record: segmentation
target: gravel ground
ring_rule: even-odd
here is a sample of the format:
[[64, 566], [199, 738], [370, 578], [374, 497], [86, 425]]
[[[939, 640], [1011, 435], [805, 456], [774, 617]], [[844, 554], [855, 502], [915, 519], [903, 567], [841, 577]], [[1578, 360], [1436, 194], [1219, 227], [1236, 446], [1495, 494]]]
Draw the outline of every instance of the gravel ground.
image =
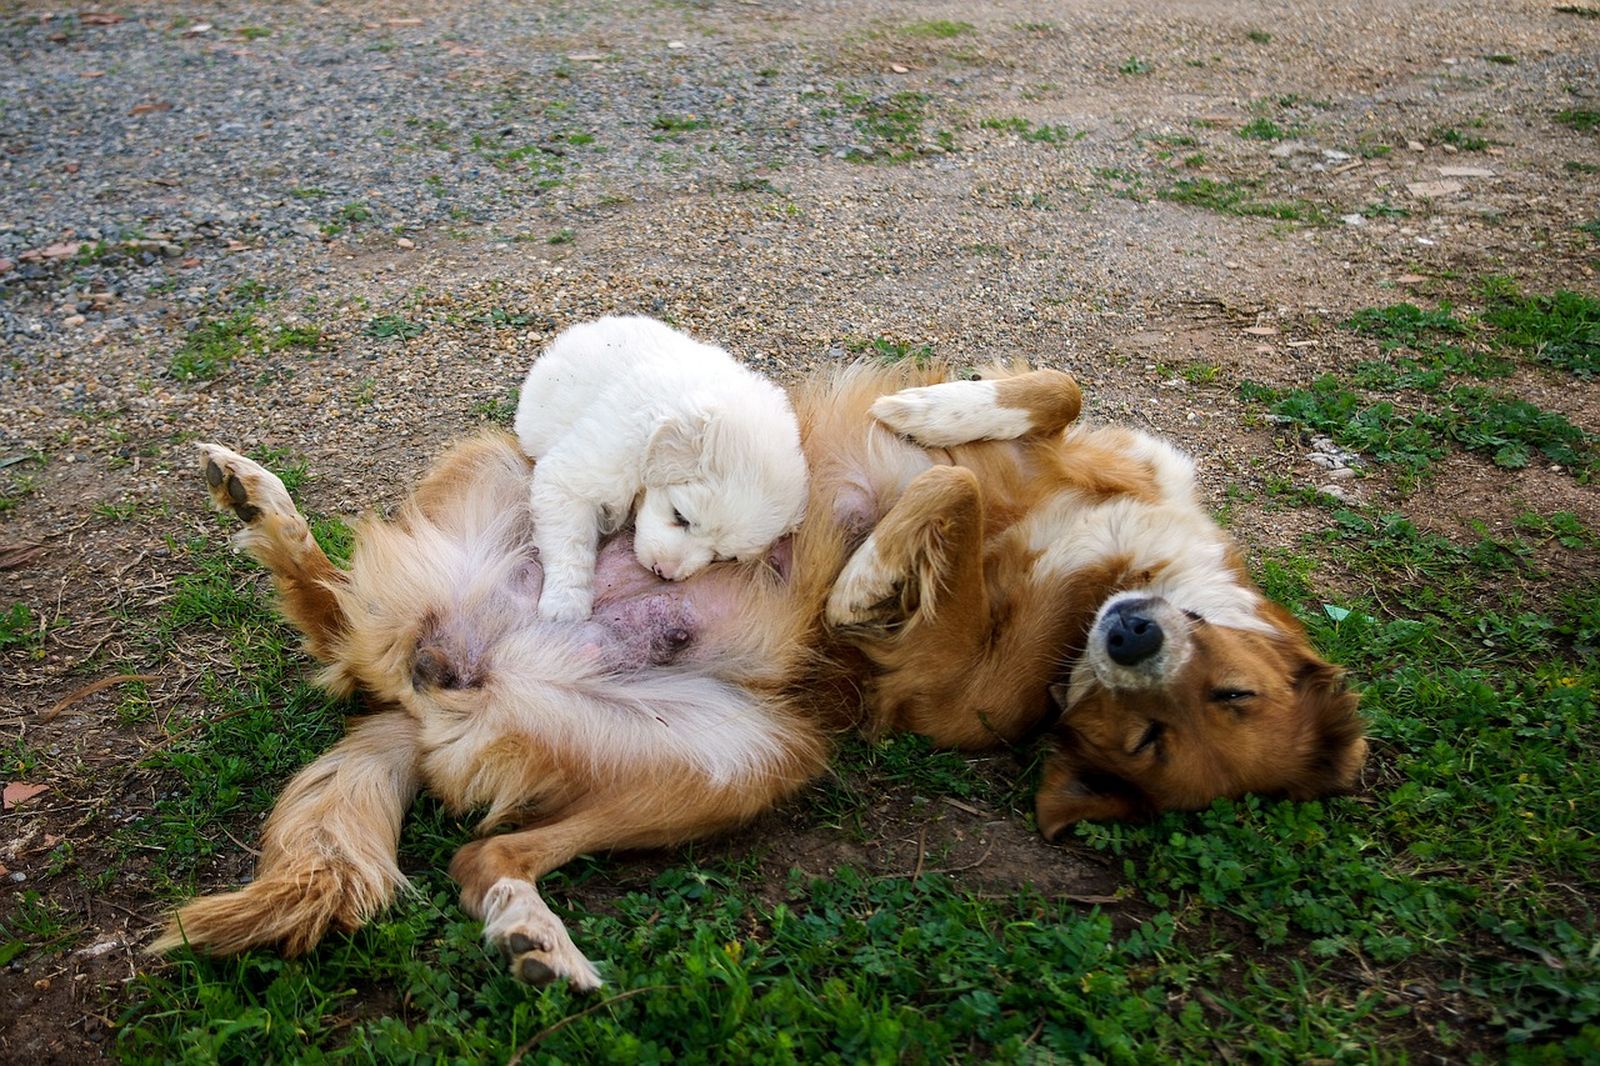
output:
[[[1278, 477], [1321, 486], [1348, 456], [1247, 419], [1232, 387], [1243, 376], [1288, 385], [1369, 357], [1373, 346], [1336, 325], [1356, 309], [1412, 296], [1472, 303], [1473, 278], [1508, 273], [1529, 289], [1594, 288], [1595, 241], [1579, 228], [1600, 206], [1597, 135], [1555, 122], [1562, 108], [1600, 108], [1600, 22], [1530, 0], [1249, 4], [1228, 0], [1123, 5], [787, 0], [395, 5], [330, 3], [125, 4], [78, 16], [0, 1], [0, 550], [44, 546], [0, 572], [0, 610], [22, 601], [51, 628], [38, 654], [4, 660], [0, 723], [52, 753], [46, 776], [126, 757], [127, 730], [94, 710], [41, 725], [35, 713], [129, 654], [132, 638], [111, 620], [157, 609], [169, 537], [216, 529], [188, 470], [187, 442], [201, 437], [305, 460], [313, 474], [300, 499], [318, 513], [349, 513], [395, 500], [443, 443], [497, 417], [536, 347], [565, 325], [604, 312], [642, 311], [670, 318], [784, 380], [863, 351], [932, 352], [962, 362], [1017, 355], [1080, 372], [1095, 415], [1145, 422], [1194, 450], [1213, 496]], [[1508, 474], [1466, 461], [1407, 508], [1444, 527], [1507, 521], [1527, 498], [1597, 520], [1592, 492], [1539, 467]], [[1245, 217], [1161, 198], [1195, 178], [1233, 185], [1254, 202], [1292, 205], [1295, 217]], [[1526, 372], [1513, 382], [1527, 398], [1600, 431], [1594, 393]], [[1235, 528], [1260, 547], [1290, 542], [1296, 518], [1235, 513]], [[174, 662], [151, 687], [156, 702], [193, 707], [193, 668]], [[38, 876], [31, 829], [0, 849], [11, 875]], [[151, 917], [135, 883], [123, 935], [137, 941]], [[208, 377], [193, 361], [207, 336], [232, 355]], [[1356, 498], [1382, 498], [1392, 489], [1377, 476], [1335, 484]]]

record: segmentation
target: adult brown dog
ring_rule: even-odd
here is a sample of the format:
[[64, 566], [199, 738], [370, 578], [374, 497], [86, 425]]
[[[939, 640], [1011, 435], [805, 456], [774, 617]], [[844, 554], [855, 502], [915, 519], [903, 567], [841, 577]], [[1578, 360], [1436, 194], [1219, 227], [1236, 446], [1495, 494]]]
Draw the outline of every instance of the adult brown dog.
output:
[[214, 498], [247, 524], [236, 540], [274, 573], [284, 614], [303, 631], [333, 691], [363, 690], [380, 710], [353, 722], [346, 738], [292, 780], [265, 827], [257, 878], [239, 891], [192, 900], [155, 945], [229, 953], [262, 943], [303, 953], [332, 928], [353, 929], [387, 904], [404, 879], [395, 862], [402, 817], [420, 787], [457, 809], [487, 807], [481, 829], [520, 827], [466, 844], [450, 864], [467, 909], [522, 979], [595, 988], [601, 979], [537, 892], [536, 878], [585, 851], [667, 845], [716, 832], [766, 810], [824, 770], [832, 736], [847, 727], [914, 729], [947, 746], [980, 747], [1024, 738], [1062, 710], [1037, 803], [1040, 828], [1052, 837], [1074, 821], [1201, 805], [1218, 796], [1260, 791], [1305, 798], [1349, 786], [1366, 753], [1357, 716], [1339, 671], [1315, 656], [1298, 624], [1251, 585], [1234, 547], [1197, 505], [1188, 461], [1153, 438], [1117, 428], [1073, 429], [1081, 398], [1070, 377], [1049, 370], [942, 384], [934, 371], [858, 367], [815, 381], [795, 397], [814, 485], [804, 526], [765, 563], [713, 568], [673, 586], [638, 568], [624, 537], [602, 547], [594, 618], [582, 624], [541, 623], [536, 607], [541, 580], [525, 504], [530, 467], [509, 438], [495, 433], [458, 446], [436, 464], [394, 521], [364, 520], [348, 571], [328, 562], [276, 476], [228, 449], [206, 444], [201, 462]]

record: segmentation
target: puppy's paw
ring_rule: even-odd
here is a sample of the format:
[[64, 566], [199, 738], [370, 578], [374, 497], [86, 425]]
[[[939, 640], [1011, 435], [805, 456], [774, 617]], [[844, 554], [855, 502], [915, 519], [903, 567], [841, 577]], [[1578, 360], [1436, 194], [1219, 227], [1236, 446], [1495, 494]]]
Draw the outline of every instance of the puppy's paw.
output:
[[541, 592], [538, 608], [541, 619], [551, 622], [581, 622], [587, 620], [592, 613], [593, 595], [592, 588], [585, 586], [569, 586], [550, 582], [547, 574], [545, 585]]
[[829, 625], [838, 627], [880, 624], [890, 619], [897, 609], [902, 576], [884, 563], [879, 553], [875, 536], [869, 536], [848, 562], [832, 588], [826, 608], [826, 619]]
[[244, 523], [255, 523], [264, 514], [292, 515], [298, 513], [282, 481], [268, 470], [251, 460], [219, 445], [203, 443], [196, 446], [200, 456], [200, 465], [212, 499], [220, 509], [232, 510]]
[[1032, 423], [1026, 411], [1000, 406], [993, 381], [956, 381], [909, 389], [878, 398], [869, 409], [874, 418], [895, 432], [927, 447], [949, 447], [985, 439], [1015, 439], [1030, 431]]
[[487, 944], [497, 949], [515, 977], [531, 985], [542, 987], [563, 978], [577, 991], [588, 992], [599, 988], [602, 982], [597, 969], [575, 946], [563, 923], [551, 912], [531, 882], [506, 876], [494, 883], [484, 897], [485, 918], [484, 937]]

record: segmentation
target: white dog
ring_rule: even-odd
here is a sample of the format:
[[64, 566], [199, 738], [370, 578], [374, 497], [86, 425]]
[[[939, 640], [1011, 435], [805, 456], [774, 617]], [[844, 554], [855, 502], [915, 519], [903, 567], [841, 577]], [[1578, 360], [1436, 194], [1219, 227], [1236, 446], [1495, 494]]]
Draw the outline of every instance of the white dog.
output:
[[599, 534], [621, 528], [636, 504], [634, 550], [639, 563], [669, 580], [684, 580], [716, 559], [755, 559], [801, 521], [808, 479], [795, 416], [784, 392], [723, 352], [647, 317], [607, 317], [565, 330], [534, 363], [522, 386], [514, 428], [524, 450], [536, 460], [531, 499], [543, 579], [538, 611], [547, 620], [576, 621], [589, 617], [592, 608], [595, 557]]

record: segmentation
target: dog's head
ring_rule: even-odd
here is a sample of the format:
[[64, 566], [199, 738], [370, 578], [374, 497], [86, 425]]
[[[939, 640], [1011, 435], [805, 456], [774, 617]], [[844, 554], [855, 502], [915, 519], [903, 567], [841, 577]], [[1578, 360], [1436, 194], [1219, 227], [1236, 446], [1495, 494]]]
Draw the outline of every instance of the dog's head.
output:
[[683, 580], [715, 560], [760, 558], [780, 538], [798, 526], [805, 508], [808, 477], [794, 416], [780, 390], [763, 382], [764, 389], [744, 403], [708, 402], [662, 417], [652, 432], [643, 462], [643, 492], [635, 514], [635, 552], [640, 564], [671, 580]]
[[1276, 605], [1263, 604], [1248, 626], [1222, 625], [1142, 591], [1117, 594], [1101, 606], [1069, 682], [1051, 688], [1063, 711], [1058, 729], [1059, 747], [1048, 762], [1036, 805], [1040, 830], [1052, 839], [1073, 822], [1204, 807], [1217, 797], [1259, 793], [1306, 799], [1350, 788], [1367, 754], [1354, 694], [1345, 685], [1343, 671], [1317, 657], [1295, 619]]

